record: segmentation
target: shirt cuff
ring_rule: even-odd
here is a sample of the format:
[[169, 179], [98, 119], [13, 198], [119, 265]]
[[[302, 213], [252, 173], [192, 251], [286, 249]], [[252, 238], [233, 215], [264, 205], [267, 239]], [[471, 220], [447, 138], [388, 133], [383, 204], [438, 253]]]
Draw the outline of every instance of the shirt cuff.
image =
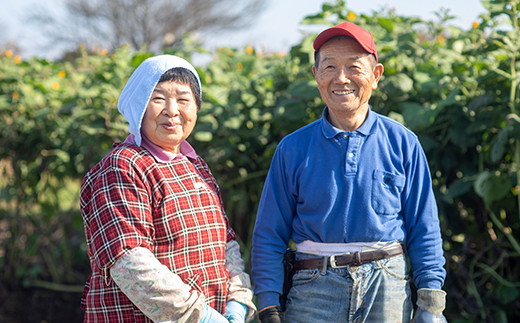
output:
[[257, 294], [257, 298], [258, 306], [259, 310], [268, 306], [272, 306], [277, 305], [275, 306], [280, 306], [280, 294], [275, 292], [262, 292], [264, 293]]

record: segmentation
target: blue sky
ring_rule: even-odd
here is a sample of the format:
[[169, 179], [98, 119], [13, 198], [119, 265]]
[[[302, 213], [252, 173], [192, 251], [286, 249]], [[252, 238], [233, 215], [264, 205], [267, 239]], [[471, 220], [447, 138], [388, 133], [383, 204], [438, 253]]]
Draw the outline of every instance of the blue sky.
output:
[[[261, 13], [257, 20], [253, 22], [250, 28], [234, 32], [228, 32], [204, 37], [212, 40], [207, 43], [208, 47], [228, 46], [237, 47], [249, 45], [269, 51], [285, 52], [301, 40], [304, 28], [298, 24], [304, 16], [320, 12], [323, 0], [265, 0], [268, 2], [267, 9]], [[346, 0], [348, 8], [358, 14], [363, 13], [369, 14], [385, 7], [394, 8], [399, 16], [416, 16], [426, 19], [434, 19], [434, 13], [442, 8], [449, 9], [451, 14], [457, 17], [453, 23], [465, 29], [469, 29], [472, 23], [478, 16], [485, 11], [479, 0], [438, 0], [434, 1], [418, 0]], [[0, 42], [15, 38], [22, 50], [22, 56], [42, 56], [42, 52], [38, 45], [43, 37], [35, 26], [23, 22], [27, 12], [38, 6], [45, 6], [58, 10], [61, 0], [48, 0], [44, 2], [40, 0], [3, 0], [0, 9]], [[53, 53], [46, 53], [43, 55], [52, 57]]]

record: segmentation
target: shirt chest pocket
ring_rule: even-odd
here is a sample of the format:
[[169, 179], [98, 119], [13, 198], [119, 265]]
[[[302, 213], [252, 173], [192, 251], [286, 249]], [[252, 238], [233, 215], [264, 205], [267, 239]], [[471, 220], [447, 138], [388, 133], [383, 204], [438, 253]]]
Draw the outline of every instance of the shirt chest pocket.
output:
[[405, 184], [405, 177], [403, 176], [380, 170], [374, 170], [372, 180], [372, 188], [371, 203], [374, 210], [377, 214], [384, 215], [395, 214], [399, 212], [401, 208], [401, 201], [400, 196]]

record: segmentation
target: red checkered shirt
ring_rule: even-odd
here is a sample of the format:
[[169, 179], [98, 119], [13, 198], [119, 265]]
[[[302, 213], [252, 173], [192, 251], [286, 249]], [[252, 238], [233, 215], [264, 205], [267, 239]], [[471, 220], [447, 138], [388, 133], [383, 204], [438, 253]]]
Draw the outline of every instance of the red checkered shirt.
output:
[[203, 294], [208, 304], [220, 312], [224, 313], [227, 294], [228, 273], [225, 267], [225, 248], [227, 242], [236, 238], [234, 231], [230, 228], [222, 206], [219, 188], [203, 158], [190, 159], [184, 158], [165, 163], [157, 162], [147, 150], [132, 144], [115, 144], [113, 150], [85, 176], [82, 184], [80, 202], [92, 272], [86, 284], [82, 299], [86, 322], [151, 322], [148, 318], [128, 299], [110, 278], [108, 270], [120, 257], [133, 248], [142, 247], [149, 249], [162, 264], [166, 266], [186, 283]]

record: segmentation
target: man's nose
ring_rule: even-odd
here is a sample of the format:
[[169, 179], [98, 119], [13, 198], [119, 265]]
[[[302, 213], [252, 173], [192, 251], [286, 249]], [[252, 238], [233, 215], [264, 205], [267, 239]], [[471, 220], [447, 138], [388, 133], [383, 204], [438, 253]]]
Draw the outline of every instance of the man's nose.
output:
[[343, 84], [344, 83], [350, 83], [350, 78], [347, 70], [345, 69], [347, 68], [340, 68], [339, 70], [338, 68], [337, 79], [338, 81]]

